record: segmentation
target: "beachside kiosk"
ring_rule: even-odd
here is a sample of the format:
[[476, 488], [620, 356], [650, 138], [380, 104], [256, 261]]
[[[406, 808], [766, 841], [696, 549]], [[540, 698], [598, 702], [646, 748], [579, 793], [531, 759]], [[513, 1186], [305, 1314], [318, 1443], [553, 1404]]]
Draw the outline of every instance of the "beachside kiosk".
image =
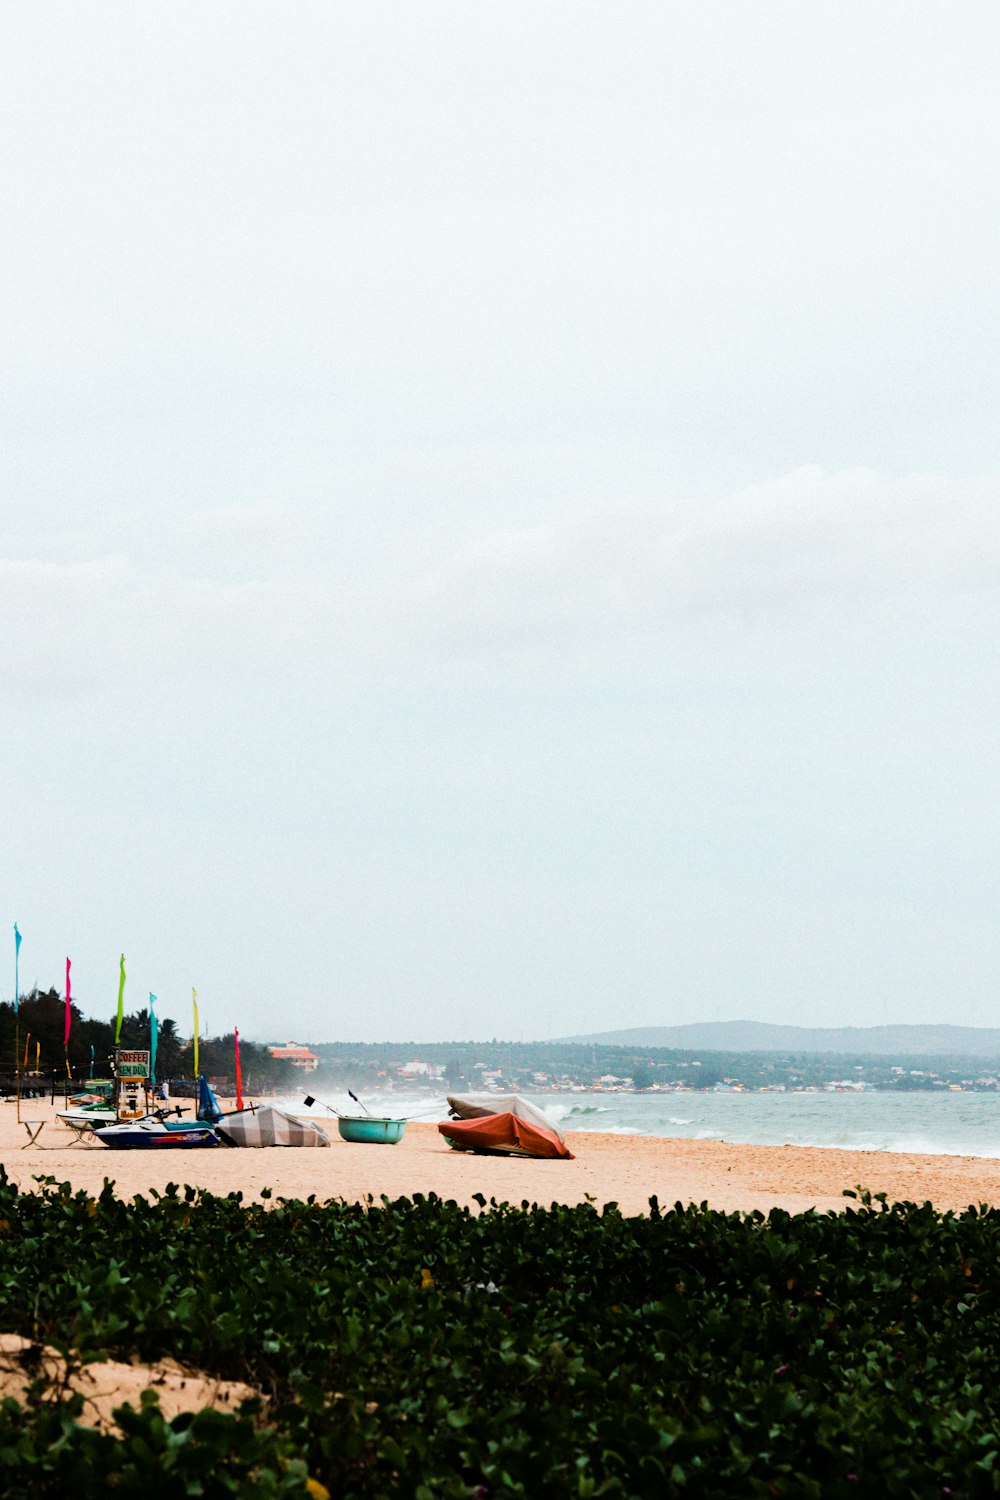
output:
[[132, 1050], [118, 1049], [115, 1060], [115, 1105], [118, 1122], [129, 1121], [143, 1117], [148, 1111], [147, 1099], [150, 1077], [150, 1052], [146, 1050]]

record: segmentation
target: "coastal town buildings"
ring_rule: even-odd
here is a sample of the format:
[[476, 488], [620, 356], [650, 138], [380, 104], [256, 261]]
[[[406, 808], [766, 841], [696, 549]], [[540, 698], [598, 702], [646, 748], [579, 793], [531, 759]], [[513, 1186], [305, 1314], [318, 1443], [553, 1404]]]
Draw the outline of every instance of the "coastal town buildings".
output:
[[305, 1072], [314, 1072], [319, 1065], [320, 1059], [318, 1055], [306, 1047], [290, 1042], [282, 1046], [270, 1046], [268, 1050], [275, 1059], [286, 1061]]

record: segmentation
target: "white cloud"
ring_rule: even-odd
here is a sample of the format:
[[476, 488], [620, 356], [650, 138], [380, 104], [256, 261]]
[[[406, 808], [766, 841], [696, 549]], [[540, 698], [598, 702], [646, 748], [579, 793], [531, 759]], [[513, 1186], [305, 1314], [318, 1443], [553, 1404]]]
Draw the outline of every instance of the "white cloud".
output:
[[140, 568], [124, 553], [80, 563], [0, 559], [0, 685], [8, 701], [154, 694], [181, 680], [209, 687], [249, 686], [260, 665], [263, 645], [279, 645], [286, 612], [271, 583], [233, 585]]
[[[347, 585], [336, 562], [335, 539], [318, 536], [313, 555], [280, 552], [281, 517], [265, 507], [230, 507], [199, 518], [184, 534], [213, 540], [200, 551], [197, 576], [175, 567], [140, 566], [123, 551], [85, 562], [0, 560], [0, 679], [8, 696], [33, 698], [140, 689], [146, 684], [191, 686], [237, 700], [265, 692], [325, 695], [407, 679], [552, 668], [584, 674], [596, 665], [704, 657], [705, 652], [782, 652], [788, 643], [804, 664], [817, 644], [994, 626], [1000, 580], [1000, 485], [915, 476], [890, 481], [863, 470], [835, 476], [809, 468], [715, 501], [586, 511], [547, 525], [486, 535], [421, 576], [365, 577]], [[233, 582], [226, 538], [254, 546], [260, 576]]]
[[919, 475], [891, 481], [862, 470], [836, 476], [806, 467], [776, 481], [710, 503], [591, 512], [532, 529], [494, 534], [459, 552], [415, 590], [415, 633], [431, 654], [504, 656], [512, 653], [613, 654], [638, 641], [684, 639], [692, 646], [720, 645], [752, 633], [848, 633], [949, 623], [959, 626], [979, 609], [994, 610], [1000, 582], [1000, 483], [960, 483]]

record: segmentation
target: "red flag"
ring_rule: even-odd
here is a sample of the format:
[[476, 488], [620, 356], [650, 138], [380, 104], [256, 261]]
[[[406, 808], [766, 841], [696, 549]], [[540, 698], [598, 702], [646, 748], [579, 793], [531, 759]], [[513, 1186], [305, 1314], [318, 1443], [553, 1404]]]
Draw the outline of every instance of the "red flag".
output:
[[243, 1109], [242, 1080], [239, 1041], [239, 1033], [237, 1028], [235, 1031], [235, 1069], [236, 1091], [236, 1101], [237, 1109]]
[[64, 1051], [68, 1046], [71, 1027], [71, 982], [70, 978], [71, 962], [67, 956], [66, 963], [66, 986], [64, 1040]]

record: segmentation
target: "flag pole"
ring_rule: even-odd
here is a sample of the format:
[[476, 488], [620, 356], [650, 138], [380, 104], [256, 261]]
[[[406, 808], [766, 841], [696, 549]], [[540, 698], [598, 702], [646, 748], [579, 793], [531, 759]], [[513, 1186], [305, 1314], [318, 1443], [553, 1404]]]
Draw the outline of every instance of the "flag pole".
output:
[[64, 1055], [67, 1078], [70, 1082], [72, 1077], [68, 1055], [68, 1045], [71, 1028], [71, 962], [68, 956], [66, 962], [66, 985], [64, 1031]]
[[19, 1030], [19, 954], [22, 938], [15, 921], [14, 927], [15, 949], [15, 985], [14, 998], [15, 1020], [15, 1073], [16, 1095], [16, 1120], [20, 1124], [21, 1084]]

